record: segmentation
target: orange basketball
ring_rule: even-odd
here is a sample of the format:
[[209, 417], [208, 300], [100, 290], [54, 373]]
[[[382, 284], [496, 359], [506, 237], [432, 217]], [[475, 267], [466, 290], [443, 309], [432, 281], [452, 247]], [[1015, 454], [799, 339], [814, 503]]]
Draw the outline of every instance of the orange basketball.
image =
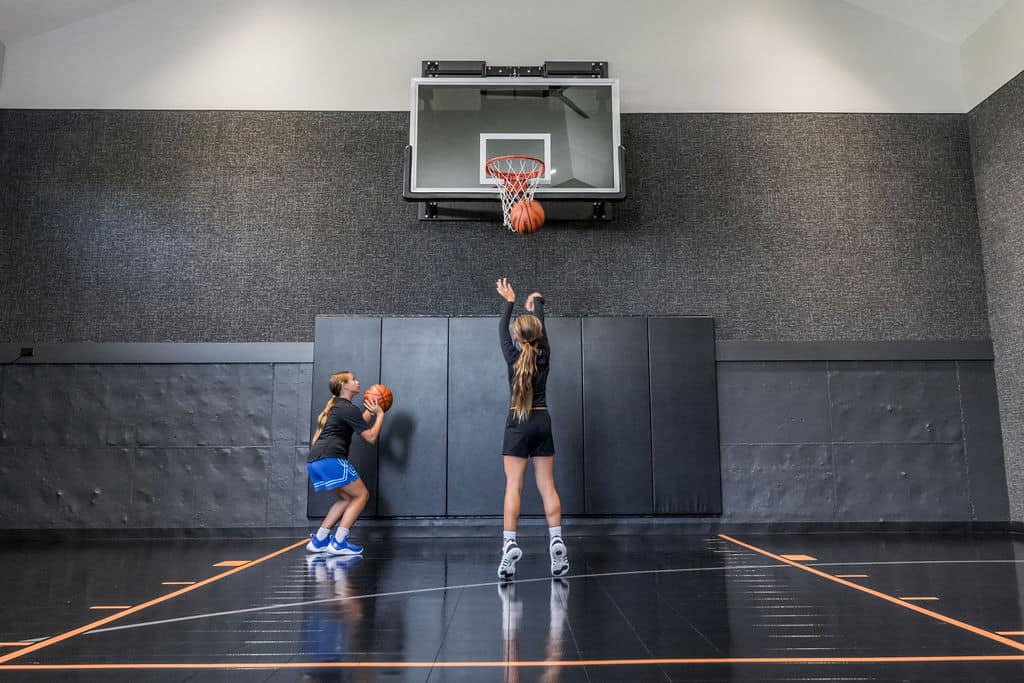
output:
[[391, 391], [387, 386], [380, 384], [374, 384], [364, 392], [364, 399], [370, 397], [375, 398], [382, 409], [386, 412], [391, 406], [393, 402], [393, 396]]
[[524, 199], [515, 203], [511, 208], [509, 212], [509, 220], [513, 229], [517, 232], [527, 234], [535, 232], [543, 225], [545, 218], [545, 214], [542, 205], [537, 201], [530, 199]]

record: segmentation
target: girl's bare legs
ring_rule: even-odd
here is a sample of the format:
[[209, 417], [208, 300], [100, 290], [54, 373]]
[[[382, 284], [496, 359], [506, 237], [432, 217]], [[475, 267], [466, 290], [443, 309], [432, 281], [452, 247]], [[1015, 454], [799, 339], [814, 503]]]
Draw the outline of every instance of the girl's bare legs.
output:
[[553, 457], [548, 455], [543, 457], [534, 457], [534, 472], [537, 488], [543, 502], [544, 510], [549, 528], [561, 526], [561, 512], [560, 499], [555, 486], [553, 474]]
[[329, 530], [333, 528], [341, 519], [345, 510], [348, 505], [350, 500], [345, 493], [343, 488], [332, 489], [338, 498], [333, 504], [322, 522], [321, 527]]
[[506, 455], [504, 459], [504, 467], [506, 482], [504, 501], [504, 531], [516, 531], [520, 509], [522, 491], [527, 459]]
[[504, 466], [506, 481], [504, 500], [503, 542], [501, 558], [498, 569], [498, 575], [500, 580], [508, 580], [514, 577], [516, 564], [522, 556], [522, 552], [514, 538], [517, 527], [521, 503], [521, 495], [527, 460], [509, 455], [504, 455]]
[[549, 546], [549, 552], [551, 560], [551, 571], [553, 576], [560, 577], [568, 573], [569, 566], [566, 547], [560, 536], [561, 516], [560, 499], [554, 484], [553, 469], [553, 456], [534, 457], [534, 471], [537, 487], [542, 499], [550, 533]]
[[341, 516], [341, 526], [347, 529], [351, 529], [368, 502], [369, 497], [369, 493], [365, 485], [361, 479], [358, 479], [338, 490], [343, 492], [348, 499], [348, 502]]

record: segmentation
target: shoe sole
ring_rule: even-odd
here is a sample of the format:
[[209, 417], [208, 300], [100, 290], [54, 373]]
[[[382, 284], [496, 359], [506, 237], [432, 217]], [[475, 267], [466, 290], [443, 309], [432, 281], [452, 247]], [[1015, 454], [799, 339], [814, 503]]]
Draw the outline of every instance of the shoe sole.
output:
[[332, 549], [328, 549], [327, 553], [333, 556], [339, 557], [350, 556], [361, 556], [362, 552], [357, 552], [349, 550], [335, 551]]
[[[522, 558], [522, 550], [519, 548], [513, 548], [508, 555], [508, 566], [506, 570], [499, 566], [498, 575], [499, 579], [504, 580], [508, 580], [514, 577], [516, 572], [516, 563]], [[504, 556], [501, 563], [504, 564], [506, 559]]]
[[306, 551], [312, 553], [323, 553], [327, 552], [328, 545], [326, 545], [320, 549], [311, 543], [307, 543], [305, 547]]
[[564, 545], [559, 544], [560, 547], [553, 550], [551, 557], [551, 573], [553, 577], [561, 577], [568, 573], [569, 566], [566, 549]]

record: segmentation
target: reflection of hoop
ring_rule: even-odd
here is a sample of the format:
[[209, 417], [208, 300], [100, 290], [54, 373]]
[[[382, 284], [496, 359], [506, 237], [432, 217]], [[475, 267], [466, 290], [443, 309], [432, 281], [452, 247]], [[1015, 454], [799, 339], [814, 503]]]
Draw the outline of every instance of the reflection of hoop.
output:
[[505, 155], [488, 159], [485, 163], [486, 174], [496, 179], [502, 204], [504, 225], [512, 231], [509, 215], [511, 208], [518, 202], [525, 199], [532, 199], [540, 178], [544, 175], [545, 165], [542, 160], [523, 155]]

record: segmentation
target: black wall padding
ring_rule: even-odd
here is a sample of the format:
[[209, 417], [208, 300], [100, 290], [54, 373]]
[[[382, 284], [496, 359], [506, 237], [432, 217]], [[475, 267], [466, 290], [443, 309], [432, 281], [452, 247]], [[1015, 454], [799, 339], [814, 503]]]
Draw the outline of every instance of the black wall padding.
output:
[[712, 318], [649, 318], [648, 323], [650, 378], [652, 454], [654, 486], [654, 508], [656, 513], [697, 513], [714, 516], [722, 513], [717, 400], [708, 400], [717, 396], [715, 361], [714, 323]]
[[395, 401], [385, 418], [384, 435], [379, 444], [379, 484], [378, 515], [383, 516], [440, 516], [445, 514], [446, 498], [448, 335], [448, 318], [386, 318], [382, 320], [381, 381], [392, 390]]
[[[555, 478], [564, 514], [722, 514], [718, 434], [714, 328], [712, 318], [650, 318], [637, 316], [596, 318], [552, 317], [546, 323], [552, 350], [552, 367], [548, 384], [548, 402], [555, 438]], [[505, 361], [500, 352], [497, 317], [365, 317], [323, 316], [316, 319], [312, 404], [314, 421], [328, 398], [327, 379], [341, 369], [353, 369], [366, 389], [379, 378], [394, 392], [395, 402], [387, 416], [378, 449], [355, 437], [352, 458], [374, 496], [365, 514], [383, 516], [500, 516], [505, 482], [501, 446], [510, 401]], [[529, 465], [523, 493], [521, 514], [543, 515], [544, 509]], [[310, 499], [309, 515], [322, 516], [334, 498], [318, 493]]]
[[448, 515], [501, 515], [504, 478], [501, 450], [503, 429], [509, 408], [509, 393], [505, 362], [500, 351], [497, 318], [457, 318], [449, 318], [449, 370], [448, 393], [449, 398], [448, 449]]
[[649, 514], [653, 512], [647, 319], [643, 317], [583, 318], [583, 366], [584, 434], [586, 453], [585, 492], [587, 514]]
[[[317, 419], [330, 397], [329, 379], [332, 374], [341, 371], [352, 371], [364, 389], [379, 381], [381, 350], [381, 319], [374, 317], [317, 317], [315, 324], [314, 364], [311, 409], [311, 435], [315, 433]], [[357, 435], [353, 437], [350, 458], [370, 492], [370, 499], [363, 513], [371, 516], [376, 514], [377, 502], [377, 445], [370, 445]], [[307, 507], [307, 514], [313, 518], [324, 516], [337, 497], [331, 492], [315, 492], [308, 483], [309, 497]], [[361, 393], [354, 402], [361, 406]]]

